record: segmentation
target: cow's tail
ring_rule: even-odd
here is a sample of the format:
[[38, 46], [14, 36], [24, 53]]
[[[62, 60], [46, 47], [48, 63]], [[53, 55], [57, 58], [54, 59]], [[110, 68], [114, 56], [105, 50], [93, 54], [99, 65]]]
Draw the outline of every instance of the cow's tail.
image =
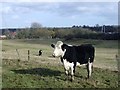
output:
[[94, 70], [93, 71], [93, 66], [95, 55], [95, 49], [92, 45], [92, 49], [91, 52], [92, 50], [91, 54], [90, 63], [92, 63], [92, 68], [91, 66], [92, 69], [92, 73]]
[[95, 55], [95, 49], [92, 45], [91, 49], [90, 62], [91, 63], [95, 62], [94, 61]]

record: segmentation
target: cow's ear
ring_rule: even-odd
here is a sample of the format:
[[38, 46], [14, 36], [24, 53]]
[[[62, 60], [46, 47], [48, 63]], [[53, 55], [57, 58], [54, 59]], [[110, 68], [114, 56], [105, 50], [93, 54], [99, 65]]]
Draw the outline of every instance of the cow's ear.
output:
[[52, 46], [50, 47], [55, 48], [55, 45], [53, 44], [50, 45]]
[[61, 47], [63, 51], [67, 48], [67, 45], [65, 44], [64, 43]]

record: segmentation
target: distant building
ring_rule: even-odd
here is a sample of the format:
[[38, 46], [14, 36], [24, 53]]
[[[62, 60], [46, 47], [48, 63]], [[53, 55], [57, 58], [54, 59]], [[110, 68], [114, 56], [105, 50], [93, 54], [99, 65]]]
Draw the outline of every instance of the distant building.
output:
[[105, 25], [103, 25], [101, 31], [103, 33], [107, 32], [105, 30]]
[[13, 40], [17, 34], [16, 32], [10, 32], [10, 36]]
[[6, 39], [8, 37], [5, 35], [0, 35], [0, 39]]

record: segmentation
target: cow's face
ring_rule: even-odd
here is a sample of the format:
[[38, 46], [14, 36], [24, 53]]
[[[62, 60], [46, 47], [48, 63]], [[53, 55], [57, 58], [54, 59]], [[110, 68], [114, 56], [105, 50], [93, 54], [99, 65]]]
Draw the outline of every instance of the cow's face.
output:
[[64, 55], [65, 51], [65, 50], [62, 49], [63, 43], [62, 41], [59, 41], [55, 44], [57, 45], [51, 44], [51, 45], [54, 49], [53, 56], [56, 57], [60, 57]]

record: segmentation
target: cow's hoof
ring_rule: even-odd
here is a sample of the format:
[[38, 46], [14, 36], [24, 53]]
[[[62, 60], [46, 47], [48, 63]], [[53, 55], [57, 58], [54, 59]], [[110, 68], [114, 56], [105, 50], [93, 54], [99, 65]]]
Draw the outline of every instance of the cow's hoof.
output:
[[70, 79], [71, 82], [74, 82], [72, 81], [74, 80]]
[[74, 78], [71, 78], [70, 81], [73, 82], [74, 80]]
[[69, 80], [72, 82], [75, 80], [71, 79]]

